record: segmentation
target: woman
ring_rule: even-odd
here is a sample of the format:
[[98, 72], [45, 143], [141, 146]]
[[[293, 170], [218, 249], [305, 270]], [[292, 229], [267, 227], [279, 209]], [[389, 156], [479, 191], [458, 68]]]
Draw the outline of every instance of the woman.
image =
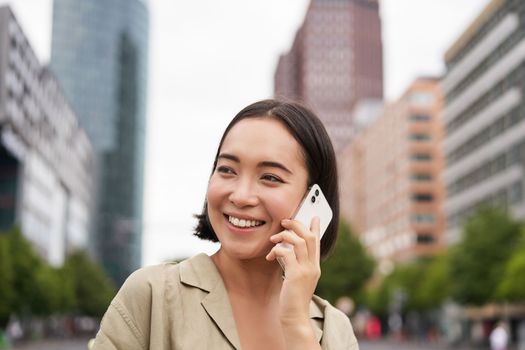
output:
[[[114, 299], [105, 315], [93, 349], [350, 349], [359, 349], [347, 316], [313, 294], [320, 275], [320, 258], [327, 256], [336, 240], [339, 210], [336, 160], [332, 145], [322, 124], [314, 114], [299, 104], [265, 100], [246, 107], [230, 122], [220, 142], [209, 183], [203, 212], [199, 215], [195, 234], [200, 238], [220, 242], [220, 248], [212, 257], [202, 254], [178, 264], [165, 264], [141, 269], [130, 276]], [[334, 219], [319, 243], [319, 218], [313, 218], [310, 228], [290, 219], [311, 184], [319, 184], [334, 212]], [[286, 275], [276, 261], [277, 257], [284, 261]], [[289, 243], [294, 249], [283, 247], [279, 242]]]

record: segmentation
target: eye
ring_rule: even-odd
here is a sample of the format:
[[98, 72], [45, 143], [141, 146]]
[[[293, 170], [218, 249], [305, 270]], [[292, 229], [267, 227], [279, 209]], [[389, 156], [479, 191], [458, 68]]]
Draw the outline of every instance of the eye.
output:
[[220, 166], [216, 168], [216, 171], [219, 173], [231, 175], [234, 175], [235, 173], [232, 168], [225, 166]]
[[269, 182], [278, 183], [283, 183], [283, 180], [282, 180], [278, 177], [274, 175], [270, 174], [264, 174], [261, 178], [261, 179]]

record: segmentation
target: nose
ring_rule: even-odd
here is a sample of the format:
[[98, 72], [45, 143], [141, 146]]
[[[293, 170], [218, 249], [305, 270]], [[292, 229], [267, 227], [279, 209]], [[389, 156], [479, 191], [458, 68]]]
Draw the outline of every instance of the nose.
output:
[[254, 188], [255, 185], [247, 179], [239, 181], [237, 185], [233, 189], [229, 196], [230, 202], [234, 204], [236, 207], [241, 208], [249, 206], [256, 206], [259, 202], [259, 198]]

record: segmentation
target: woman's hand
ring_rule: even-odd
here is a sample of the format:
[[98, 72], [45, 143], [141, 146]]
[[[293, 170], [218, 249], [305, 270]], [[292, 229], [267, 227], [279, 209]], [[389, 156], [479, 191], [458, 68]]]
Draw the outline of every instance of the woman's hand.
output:
[[281, 258], [285, 266], [285, 276], [280, 296], [280, 320], [285, 336], [294, 334], [295, 341], [302, 338], [310, 344], [317, 344], [310, 322], [309, 305], [321, 273], [320, 266], [320, 242], [319, 233], [320, 227], [319, 218], [315, 217], [312, 221], [310, 229], [306, 228], [303, 224], [295, 220], [282, 220], [281, 224], [286, 230], [274, 235], [269, 238], [274, 243], [286, 243], [293, 246], [293, 250], [280, 245], [274, 247], [265, 258], [270, 261]]

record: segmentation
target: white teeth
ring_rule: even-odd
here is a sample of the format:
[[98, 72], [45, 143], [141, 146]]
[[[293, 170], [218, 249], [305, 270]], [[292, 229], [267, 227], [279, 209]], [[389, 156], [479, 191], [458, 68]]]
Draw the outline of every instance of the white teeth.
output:
[[236, 218], [232, 216], [229, 216], [228, 218], [229, 222], [236, 226], [244, 228], [244, 227], [248, 228], [249, 227], [253, 227], [258, 226], [262, 224], [262, 222], [257, 220], [249, 220]]

